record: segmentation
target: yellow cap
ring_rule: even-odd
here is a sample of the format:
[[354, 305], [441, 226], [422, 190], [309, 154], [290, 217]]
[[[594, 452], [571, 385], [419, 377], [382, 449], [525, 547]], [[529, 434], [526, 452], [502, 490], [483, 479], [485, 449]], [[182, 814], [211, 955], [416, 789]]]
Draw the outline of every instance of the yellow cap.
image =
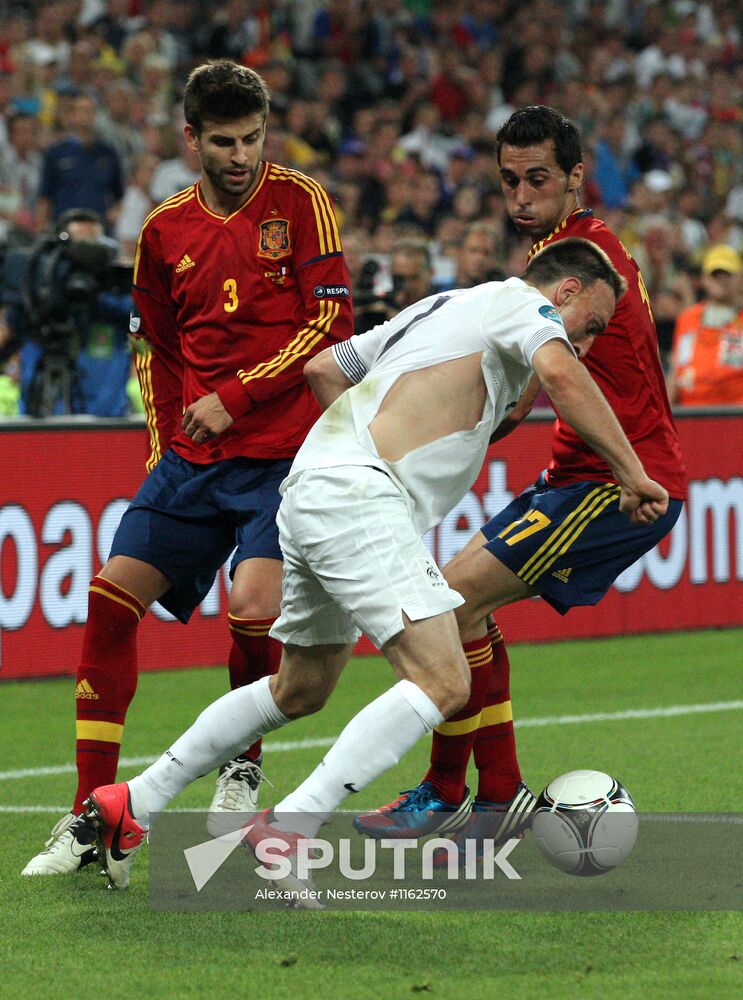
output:
[[702, 268], [703, 273], [710, 274], [715, 271], [723, 271], [732, 274], [737, 274], [743, 270], [743, 260], [740, 255], [732, 246], [720, 244], [710, 248], [703, 257]]

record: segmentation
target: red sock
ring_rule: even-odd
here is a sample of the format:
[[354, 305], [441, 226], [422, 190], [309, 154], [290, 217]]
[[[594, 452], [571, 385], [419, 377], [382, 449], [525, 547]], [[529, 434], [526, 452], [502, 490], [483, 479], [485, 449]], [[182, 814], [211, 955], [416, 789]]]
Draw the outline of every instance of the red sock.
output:
[[493, 653], [489, 635], [467, 643], [463, 647], [471, 669], [471, 686], [469, 701], [459, 712], [434, 729], [431, 756], [431, 766], [424, 780], [430, 781], [443, 799], [452, 804], [460, 803], [464, 795], [467, 768], [479, 722], [480, 714], [486, 699], [489, 678], [492, 670]]
[[81, 660], [76, 673], [76, 750], [78, 786], [73, 807], [75, 815], [83, 809], [83, 802], [96, 787], [112, 783], [115, 779], [126, 712], [136, 690], [138, 668], [136, 642], [137, 627], [146, 612], [144, 606], [133, 596], [115, 584], [100, 577], [94, 577], [90, 584], [87, 623], [85, 628]]
[[[281, 654], [281, 644], [267, 634], [276, 618], [258, 619], [242, 619], [229, 614], [228, 618], [232, 639], [232, 643], [229, 655], [229, 668], [231, 689], [245, 686], [267, 675], [275, 674], [279, 666]], [[262, 741], [258, 739], [243, 755], [255, 762], [261, 753]]]
[[479, 801], [505, 803], [513, 797], [521, 780], [521, 775], [517, 757], [509, 686], [510, 678], [510, 663], [504, 641], [496, 624], [488, 630], [493, 644], [494, 665], [490, 677], [490, 684], [474, 743], [474, 756], [479, 778], [477, 797]]

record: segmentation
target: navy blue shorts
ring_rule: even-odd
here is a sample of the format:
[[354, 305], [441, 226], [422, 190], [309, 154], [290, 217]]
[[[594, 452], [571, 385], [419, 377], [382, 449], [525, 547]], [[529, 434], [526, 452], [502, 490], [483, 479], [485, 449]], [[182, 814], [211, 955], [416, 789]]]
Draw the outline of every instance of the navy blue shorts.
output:
[[619, 510], [620, 487], [609, 483], [585, 482], [556, 488], [547, 485], [543, 473], [534, 486], [524, 491], [481, 529], [489, 541], [484, 547], [563, 615], [574, 606], [596, 604], [623, 570], [656, 545], [674, 527], [682, 508], [682, 501], [672, 499], [666, 514], [651, 525], [634, 525]]
[[172, 587], [158, 602], [184, 624], [210, 590], [216, 575], [234, 548], [230, 569], [231, 577], [240, 561], [251, 558], [282, 559], [275, 517], [281, 500], [278, 488], [292, 464], [291, 459], [273, 460], [236, 458], [205, 465], [192, 464], [170, 449], [147, 478], [124, 514], [113, 540], [110, 556], [123, 555], [141, 560], [159, 569], [172, 583]]

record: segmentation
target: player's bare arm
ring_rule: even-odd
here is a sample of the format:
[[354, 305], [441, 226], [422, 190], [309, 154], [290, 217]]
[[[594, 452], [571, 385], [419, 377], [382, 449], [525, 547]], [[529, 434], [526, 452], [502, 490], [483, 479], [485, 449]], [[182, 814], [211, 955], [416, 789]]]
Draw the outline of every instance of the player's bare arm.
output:
[[224, 407], [217, 392], [214, 392], [197, 400], [186, 409], [182, 421], [182, 427], [187, 436], [191, 437], [197, 444], [212, 439], [220, 434], [233, 423], [233, 419]]
[[490, 438], [491, 444], [502, 439], [514, 431], [532, 410], [534, 403], [542, 387], [538, 376], [533, 374], [525, 390], [514, 407], [496, 428]]
[[304, 376], [323, 410], [327, 409], [344, 391], [353, 385], [351, 381], [340, 368], [336, 362], [331, 348], [327, 348], [309, 361], [304, 368]]
[[482, 418], [487, 392], [481, 368], [482, 353], [478, 352], [467, 356], [404, 374], [398, 378], [387, 394], [369, 428], [379, 455], [387, 461], [396, 461], [417, 448], [458, 431], [473, 429]]
[[648, 524], [657, 520], [668, 509], [668, 492], [648, 476], [607, 402], [588, 372], [560, 341], [552, 340], [539, 348], [533, 358], [534, 368], [550, 398], [561, 415], [611, 467], [622, 489], [620, 508], [633, 523]]

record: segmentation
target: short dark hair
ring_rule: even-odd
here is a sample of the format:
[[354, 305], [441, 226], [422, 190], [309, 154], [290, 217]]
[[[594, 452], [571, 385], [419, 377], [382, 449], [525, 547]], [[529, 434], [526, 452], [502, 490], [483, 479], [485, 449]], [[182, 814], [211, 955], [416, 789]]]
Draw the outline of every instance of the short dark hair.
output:
[[99, 213], [94, 210], [82, 207], [74, 207], [67, 210], [59, 216], [55, 223], [55, 231], [57, 235], [66, 231], [71, 224], [79, 222], [88, 223], [93, 223], [101, 227], [102, 232], [105, 230], [105, 222], [103, 217]]
[[627, 282], [618, 272], [605, 252], [595, 244], [583, 238], [571, 237], [548, 244], [531, 259], [521, 277], [530, 284], [540, 286], [547, 285], [567, 277], [576, 277], [586, 286], [594, 285], [598, 281], [604, 281], [613, 291], [617, 302], [627, 289]]
[[17, 123], [27, 121], [35, 121], [37, 116], [27, 111], [15, 111], [7, 117], [6, 122], [7, 131], [10, 133]]
[[416, 258], [425, 269], [432, 271], [432, 262], [431, 255], [427, 240], [423, 239], [409, 238], [399, 240], [392, 245], [390, 252], [390, 258], [400, 255], [409, 258]]
[[198, 133], [202, 132], [205, 121], [223, 122], [232, 121], [258, 113], [267, 118], [271, 98], [264, 80], [254, 71], [225, 58], [210, 61], [195, 68], [189, 75], [184, 92], [184, 114], [186, 122]]
[[579, 130], [573, 122], [554, 108], [544, 105], [534, 105], [522, 108], [513, 113], [498, 131], [496, 138], [496, 150], [499, 163], [502, 146], [506, 144], [520, 148], [540, 144], [546, 140], [553, 139], [556, 162], [567, 175], [583, 159], [581, 140]]

